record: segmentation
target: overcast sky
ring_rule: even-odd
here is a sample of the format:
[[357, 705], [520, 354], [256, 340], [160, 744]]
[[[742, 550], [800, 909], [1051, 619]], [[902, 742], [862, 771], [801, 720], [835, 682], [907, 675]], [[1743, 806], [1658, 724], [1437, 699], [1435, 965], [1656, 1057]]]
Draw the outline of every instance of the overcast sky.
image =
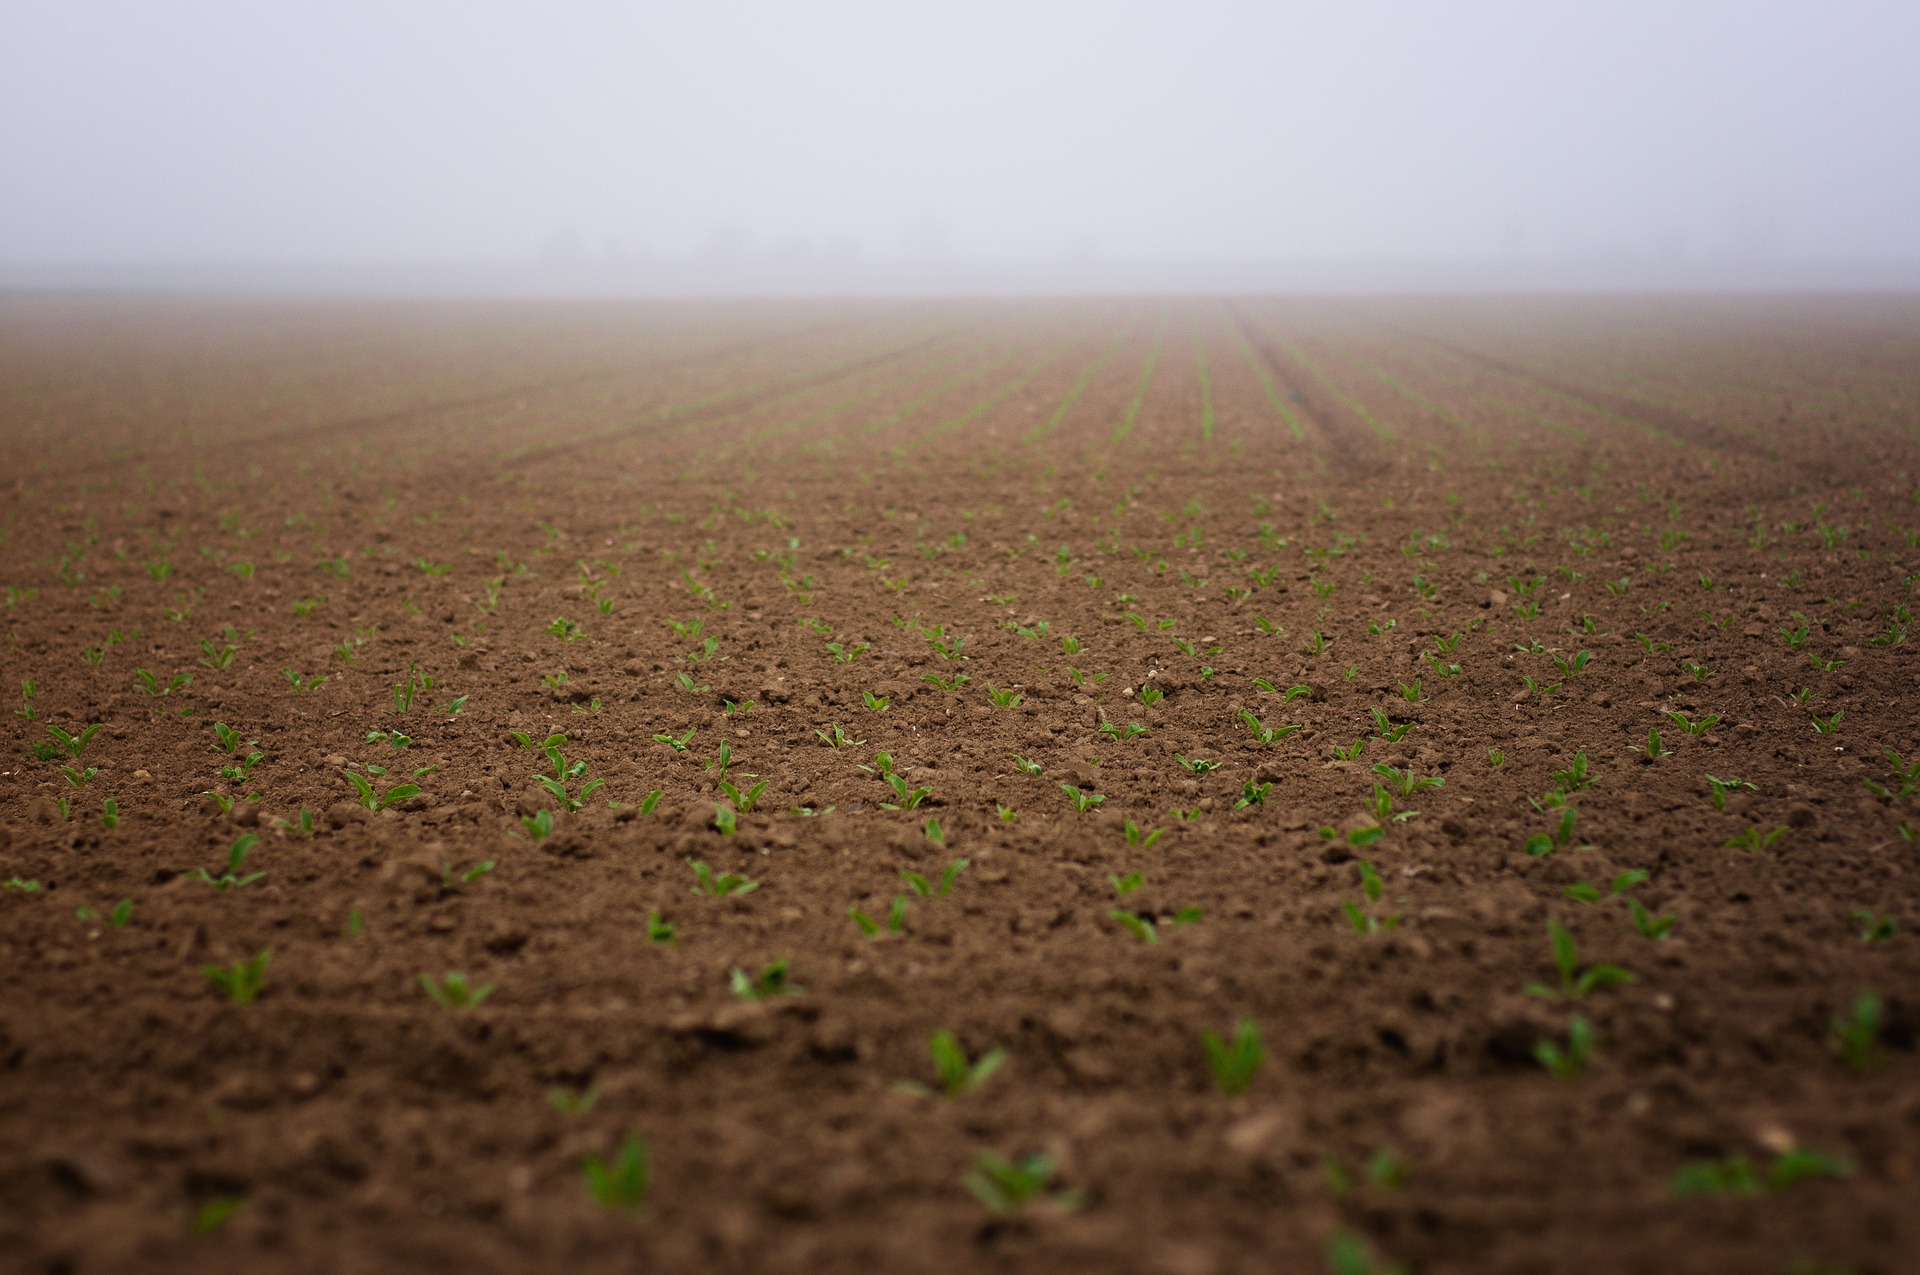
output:
[[1843, 2], [1341, 3], [911, 3], [490, 3], [0, 0], [0, 262], [534, 262], [544, 254], [666, 258], [729, 252], [1044, 260], [1458, 260], [1577, 257], [1920, 261], [1920, 3]]

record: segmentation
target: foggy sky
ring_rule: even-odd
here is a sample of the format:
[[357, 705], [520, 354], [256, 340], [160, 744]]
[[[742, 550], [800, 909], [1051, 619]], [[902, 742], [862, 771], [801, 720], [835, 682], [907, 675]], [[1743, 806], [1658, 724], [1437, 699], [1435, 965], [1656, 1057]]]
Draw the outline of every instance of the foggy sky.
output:
[[509, 264], [808, 263], [818, 278], [888, 262], [1312, 262], [1636, 261], [1920, 262], [1920, 6], [1913, 3], [1085, 3], [427, 3], [231, 4], [8, 0], [0, 5], [0, 267], [266, 263]]

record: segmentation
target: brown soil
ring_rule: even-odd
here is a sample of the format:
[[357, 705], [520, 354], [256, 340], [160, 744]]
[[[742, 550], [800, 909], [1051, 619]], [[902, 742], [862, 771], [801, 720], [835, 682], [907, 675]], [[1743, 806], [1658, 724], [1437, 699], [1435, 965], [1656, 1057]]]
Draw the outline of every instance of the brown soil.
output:
[[[6, 691], [17, 689], [0, 809], [0, 1256], [28, 1271], [734, 1270], [1308, 1271], [1896, 1271], [1920, 1269], [1920, 914], [1913, 807], [1883, 750], [1920, 762], [1913, 627], [1920, 310], [1912, 301], [370, 306], [13, 299], [0, 305]], [[961, 1185], [982, 1151], [1054, 1158], [1045, 1200], [1000, 1217]], [[582, 1169], [641, 1136], [653, 1173], [643, 1210], [601, 1207]], [[933, 1031], [1008, 1060], [971, 1094], [929, 1098]], [[1253, 1022], [1267, 1059], [1243, 1095], [1216, 1090], [1200, 1040]], [[1550, 956], [1549, 922], [1634, 980], [1566, 998]], [[1558, 1080], [1536, 1057], [1580, 1017], [1597, 1036], [1585, 1074]], [[271, 949], [258, 1001], [232, 1004], [202, 971]], [[1740, 1156], [1754, 1190], [1677, 1196], [1675, 1177]], [[767, 786], [730, 836], [715, 828], [719, 749], [733, 784]], [[452, 969], [493, 990], [477, 1009], [443, 1009], [421, 984]], [[1880, 1020], [1853, 1068], [1832, 1031], [1871, 990]], [[1380, 768], [1431, 778], [1373, 832]], [[750, 1003], [729, 986], [780, 959], [801, 991]], [[697, 898], [691, 859], [760, 882], [750, 894]], [[373, 771], [375, 791], [418, 775], [419, 795], [371, 813], [347, 776]], [[569, 768], [572, 814], [536, 782], [550, 732]], [[922, 899], [904, 881], [965, 857], [949, 895]], [[926, 799], [910, 811], [873, 769], [879, 750]], [[237, 889], [214, 889], [236, 838], [256, 836]], [[1637, 934], [1626, 899], [1673, 923], [1664, 941]], [[1531, 854], [1573, 808], [1566, 845]], [[49, 754], [93, 722], [80, 759]], [[1081, 814], [1061, 784], [1106, 798]]]

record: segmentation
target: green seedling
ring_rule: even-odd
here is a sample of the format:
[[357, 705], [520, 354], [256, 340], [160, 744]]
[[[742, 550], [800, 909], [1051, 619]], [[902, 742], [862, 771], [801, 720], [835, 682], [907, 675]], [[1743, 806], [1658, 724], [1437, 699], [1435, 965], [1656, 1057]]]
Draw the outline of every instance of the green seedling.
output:
[[1147, 733], [1149, 729], [1136, 722], [1127, 723], [1123, 726], [1105, 720], [1098, 729], [1100, 733], [1107, 735], [1117, 742], [1123, 742]]
[[1668, 938], [1677, 918], [1673, 915], [1655, 915], [1636, 899], [1628, 898], [1626, 902], [1635, 932], [1649, 941], [1663, 941]]
[[675, 943], [677, 930], [673, 924], [664, 920], [661, 911], [657, 908], [650, 908], [646, 915], [646, 937], [651, 942], [669, 944]]
[[1143, 686], [1137, 691], [1137, 699], [1145, 707], [1151, 708], [1164, 700], [1165, 692], [1155, 687]]
[[1849, 661], [1843, 660], [1822, 660], [1818, 656], [1810, 654], [1810, 664], [1818, 671], [1824, 673], [1832, 673], [1845, 665]]
[[[109, 928], [116, 930], [124, 929], [130, 921], [133, 911], [132, 899], [122, 899], [109, 911], [104, 919]], [[93, 920], [96, 915], [91, 908], [83, 907], [76, 910], [76, 916], [82, 920]]]
[[[954, 1034], [945, 1029], [937, 1029], [929, 1037], [928, 1049], [933, 1061], [938, 1084], [938, 1092], [950, 1098], [958, 1098], [976, 1090], [1004, 1064], [1008, 1055], [1004, 1048], [992, 1049], [975, 1060], [969, 1060], [965, 1049]], [[936, 1092], [915, 1082], [901, 1082], [899, 1087], [906, 1091], [930, 1097]]]
[[924, 875], [908, 870], [901, 870], [899, 874], [917, 896], [945, 898], [950, 893], [960, 874], [970, 866], [970, 859], [960, 858], [951, 862], [941, 875], [937, 883], [931, 883]]
[[1876, 1068], [1885, 1058], [1875, 1046], [1882, 1022], [1882, 1007], [1880, 998], [1872, 992], [1865, 992], [1856, 999], [1849, 1017], [1832, 1021], [1828, 1039], [1829, 1047], [1849, 1070], [1863, 1074]]
[[1015, 754], [1012, 758], [1014, 765], [1020, 773], [1030, 776], [1039, 776], [1044, 768], [1040, 762]]
[[1403, 799], [1427, 788], [1440, 788], [1445, 786], [1445, 780], [1439, 776], [1415, 777], [1409, 768], [1405, 771], [1383, 763], [1376, 763], [1372, 768], [1374, 773], [1383, 777], [1388, 788]]
[[1405, 1185], [1410, 1175], [1407, 1165], [1388, 1148], [1379, 1148], [1366, 1161], [1366, 1173], [1370, 1183], [1377, 1188], [1384, 1191], [1396, 1190]]
[[1241, 795], [1235, 802], [1234, 809], [1245, 809], [1255, 805], [1264, 805], [1273, 787], [1272, 781], [1261, 782], [1247, 779], [1243, 784]]
[[1077, 812], [1084, 814], [1106, 799], [1103, 794], [1086, 792], [1074, 785], [1063, 782], [1058, 785], [1068, 796]]
[[1358, 760], [1365, 746], [1365, 739], [1360, 739], [1350, 746], [1345, 748], [1336, 745], [1333, 751], [1336, 759], [1349, 762]]
[[910, 787], [907, 782], [897, 771], [884, 776], [899, 800], [897, 803], [879, 803], [884, 809], [911, 810], [918, 808], [931, 797], [931, 788], [926, 786]]
[[221, 767], [219, 771], [222, 778], [235, 785], [242, 784], [248, 779], [253, 768], [264, 759], [264, 754], [256, 750], [237, 762]]
[[945, 831], [938, 817], [929, 816], [923, 826], [923, 833], [927, 839], [937, 845], [945, 845]]
[[1686, 1166], [1676, 1174], [1670, 1185], [1670, 1193], [1677, 1198], [1700, 1196], [1758, 1196], [1764, 1191], [1777, 1193], [1802, 1182], [1823, 1177], [1844, 1177], [1853, 1171], [1850, 1161], [1795, 1147], [1778, 1156], [1762, 1181], [1744, 1156], [1736, 1155], [1719, 1162], [1700, 1162]]
[[274, 823], [276, 827], [285, 832], [295, 832], [305, 835], [311, 835], [315, 830], [315, 821], [312, 812], [303, 805], [292, 820], [275, 818]]
[[716, 804], [711, 824], [720, 835], [727, 836], [734, 835], [737, 830], [737, 814], [725, 801]]
[[[1155, 946], [1160, 942], [1158, 930], [1153, 917], [1121, 909], [1109, 910], [1108, 916], [1146, 945]], [[1187, 907], [1176, 910], [1165, 923], [1176, 927], [1196, 923], [1203, 918], [1203, 910], [1197, 907]]]
[[1763, 834], [1757, 826], [1749, 826], [1725, 843], [1725, 847], [1746, 849], [1757, 853], [1762, 851], [1788, 831], [1783, 825]]
[[536, 841], [544, 840], [551, 832], [553, 827], [553, 816], [550, 810], [541, 809], [532, 816], [521, 817], [521, 822], [531, 838]]
[[312, 692], [331, 679], [323, 675], [303, 675], [289, 667], [281, 669], [283, 675], [296, 692]]
[[1496, 748], [1490, 748], [1486, 751], [1490, 768], [1499, 769], [1504, 765], [1505, 755], [1503, 750]]
[[89, 767], [84, 770], [69, 766], [61, 766], [61, 772], [69, 784], [76, 788], [85, 787], [99, 772], [99, 767]]
[[1080, 1192], [1059, 1191], [1048, 1197], [1045, 1193], [1054, 1176], [1055, 1166], [1050, 1157], [1037, 1153], [1022, 1156], [1016, 1161], [1010, 1161], [990, 1151], [981, 1151], [973, 1169], [963, 1180], [963, 1185], [995, 1215], [1007, 1217], [1016, 1215], [1029, 1205], [1043, 1201], [1062, 1211], [1076, 1210], [1085, 1203]]
[[548, 1102], [562, 1115], [575, 1118], [589, 1114], [596, 1107], [600, 1096], [596, 1087], [577, 1091], [559, 1086], [547, 1089]]
[[136, 668], [133, 672], [134, 678], [151, 697], [165, 697], [190, 684], [193, 679], [192, 675], [187, 673], [176, 674], [163, 688], [154, 674], [144, 668]]
[[1900, 755], [1889, 748], [1883, 748], [1883, 755], [1893, 770], [1895, 787], [1888, 787], [1870, 780], [1862, 781], [1871, 792], [1884, 799], [1903, 799], [1920, 790], [1920, 759], [1910, 765], [1904, 762]]
[[419, 785], [409, 782], [394, 785], [378, 795], [370, 781], [356, 772], [350, 770], [343, 772], [355, 789], [360, 804], [368, 810], [378, 812], [421, 793]]
[[215, 671], [228, 669], [237, 653], [237, 647], [231, 644], [218, 648], [209, 640], [203, 639], [198, 643], [203, 653], [197, 662], [202, 666]]
[[25, 880], [16, 875], [7, 881], [0, 884], [0, 889], [12, 890], [21, 893], [36, 893], [42, 888], [39, 880]]
[[1597, 964], [1580, 971], [1577, 947], [1571, 933], [1559, 921], [1549, 919], [1548, 929], [1552, 959], [1561, 980], [1558, 991], [1544, 984], [1530, 983], [1524, 989], [1527, 994], [1549, 998], [1564, 996], [1569, 999], [1582, 999], [1593, 991], [1634, 982], [1636, 976], [1622, 967], [1608, 964]]
[[1326, 1252], [1326, 1265], [1330, 1275], [1406, 1275], [1406, 1267], [1399, 1265], [1390, 1265], [1375, 1257], [1366, 1240], [1358, 1234], [1342, 1230], [1329, 1240]]
[[990, 700], [996, 707], [1005, 708], [1016, 707], [1023, 701], [1024, 695], [1012, 690], [999, 690], [989, 684], [986, 689]]
[[556, 617], [545, 630], [547, 634], [558, 637], [564, 642], [571, 642], [586, 637], [585, 632], [577, 622], [563, 617]]
[[1256, 740], [1261, 743], [1271, 743], [1284, 738], [1301, 729], [1299, 725], [1284, 725], [1277, 727], [1268, 727], [1250, 711], [1240, 710], [1240, 719], [1246, 724]]
[[1688, 719], [1684, 714], [1670, 710], [1665, 712], [1665, 716], [1677, 726], [1689, 735], [1703, 735], [1722, 719], [1716, 715], [1704, 716], [1696, 722]]
[[1137, 871], [1130, 871], [1124, 876], [1116, 876], [1109, 874], [1108, 879], [1118, 896], [1122, 897], [1139, 888], [1145, 883], [1142, 874]]
[[1375, 916], [1372, 912], [1373, 905], [1377, 904], [1383, 893], [1383, 883], [1373, 862], [1360, 859], [1357, 864], [1361, 886], [1366, 902], [1365, 906], [1351, 901], [1342, 902], [1341, 908], [1354, 932], [1361, 935], [1371, 935], [1396, 928], [1400, 919], [1398, 915]]
[[[1383, 838], [1387, 829], [1378, 823], [1355, 828], [1349, 831], [1344, 838], [1350, 847], [1361, 848], [1372, 845]], [[1323, 830], [1323, 836], [1334, 836], [1332, 829]]]
[[711, 685], [697, 685], [694, 678], [689, 674], [683, 671], [676, 675], [676, 681], [684, 693], [699, 695], [705, 695], [711, 691]]
[[1590, 1022], [1582, 1016], [1574, 1015], [1569, 1022], [1565, 1049], [1550, 1039], [1537, 1040], [1533, 1050], [1533, 1057], [1558, 1080], [1570, 1081], [1585, 1073], [1590, 1064], [1597, 1035]]
[[1646, 752], [1650, 760], [1655, 760], [1672, 755], [1672, 750], [1664, 746], [1664, 742], [1657, 728], [1650, 728], [1647, 737]]
[[790, 963], [786, 958], [779, 958], [764, 968], [756, 978], [750, 978], [739, 966], [730, 970], [729, 981], [730, 990], [738, 999], [754, 1002], [764, 1001], [781, 995], [796, 995], [804, 992], [804, 988], [789, 981]]
[[1570, 804], [1562, 808], [1560, 820], [1552, 832], [1545, 834], [1537, 834], [1529, 838], [1524, 847], [1526, 854], [1535, 857], [1544, 857], [1570, 845], [1573, 831], [1577, 818], [1577, 810]]
[[1216, 760], [1209, 760], [1196, 757], [1189, 758], [1182, 754], [1176, 753], [1176, 761], [1187, 770], [1196, 774], [1204, 774], [1220, 768], [1223, 763]]
[[1822, 718], [1817, 715], [1811, 715], [1811, 722], [1816, 732], [1823, 735], [1830, 735], [1835, 733], [1844, 715], [1844, 710], [1837, 710], [1826, 718]]
[[734, 873], [714, 874], [707, 863], [689, 858], [687, 862], [695, 875], [697, 884], [692, 893], [709, 897], [730, 897], [748, 894], [759, 888], [759, 882]]
[[1241, 1019], [1235, 1023], [1230, 1041], [1211, 1029], [1202, 1030], [1201, 1041], [1208, 1068], [1219, 1091], [1227, 1096], [1236, 1096], [1245, 1092], [1264, 1063], [1266, 1055], [1257, 1026], [1252, 1020]]
[[1555, 782], [1557, 790], [1564, 795], [1589, 787], [1598, 779], [1598, 775], [1590, 771], [1589, 759], [1583, 750], [1575, 754], [1569, 766], [1565, 769], [1552, 772], [1550, 776]]
[[1142, 848], [1151, 848], [1167, 831], [1163, 828], [1144, 830], [1129, 817], [1124, 823], [1124, 836], [1127, 845]]
[[825, 746], [832, 748], [855, 747], [864, 746], [867, 741], [852, 738], [846, 733], [838, 722], [833, 722], [828, 729], [816, 729], [815, 733]]
[[418, 978], [425, 991], [442, 1008], [459, 1011], [468, 1011], [477, 1007], [491, 995], [494, 989], [493, 984], [484, 984], [476, 988], [470, 985], [468, 977], [463, 971], [449, 970], [439, 980], [426, 973], [421, 973]]
[[[886, 921], [886, 933], [897, 934], [903, 932], [908, 908], [908, 896], [896, 895], [891, 904]], [[848, 916], [865, 937], [874, 938], [881, 937], [881, 926], [856, 905], [849, 905]]]
[[692, 738], [697, 732], [698, 727], [691, 727], [684, 735], [676, 737], [669, 732], [656, 733], [652, 738], [655, 742], [667, 745], [677, 754], [682, 754], [686, 752]]
[[707, 772], [714, 775], [717, 782], [723, 781], [734, 760], [731, 744], [723, 740], [718, 747], [715, 757], [704, 764], [703, 769]]
[[1399, 742], [1412, 727], [1412, 723], [1394, 724], [1386, 713], [1376, 707], [1369, 710], [1375, 725], [1376, 737], [1388, 742]]
[[870, 648], [870, 644], [862, 642], [857, 644], [828, 643], [824, 644], [835, 664], [851, 664], [862, 654]]
[[258, 996], [263, 986], [265, 973], [271, 956], [271, 949], [263, 949], [250, 959], [236, 961], [230, 968], [207, 964], [201, 967], [202, 975], [235, 1005], [250, 1005]]
[[770, 782], [765, 779], [743, 791], [729, 781], [721, 780], [718, 785], [741, 814], [751, 813], [755, 809], [762, 794]]
[[971, 680], [970, 676], [964, 673], [958, 673], [945, 677], [930, 673], [922, 675], [922, 680], [945, 692], [955, 692]]
[[1013, 807], [1002, 804], [996, 803], [996, 811], [999, 821], [1003, 824], [1010, 824], [1016, 821], [1019, 816]]
[[246, 886], [266, 875], [264, 871], [251, 873], [244, 876], [238, 875], [250, 851], [259, 844], [260, 838], [257, 834], [247, 833], [237, 838], [230, 848], [225, 872], [217, 877], [202, 867], [189, 875], [222, 892]]
[[394, 684], [392, 691], [393, 708], [388, 711], [393, 715], [400, 715], [410, 711], [416, 695], [422, 691], [431, 691], [435, 683], [431, 674], [420, 674], [416, 663], [410, 661], [406, 681]]
[[637, 1216], [643, 1212], [650, 1184], [650, 1167], [646, 1141], [635, 1135], [629, 1135], [611, 1161], [592, 1154], [582, 1160], [582, 1176], [590, 1196], [603, 1208]]
[[728, 715], [749, 715], [755, 706], [756, 701], [748, 700], [738, 702], [723, 698], [722, 705], [722, 712]]
[[443, 888], [451, 890], [457, 880], [461, 884], [473, 883], [495, 868], [496, 864], [494, 860], [486, 860], [456, 874], [453, 861], [443, 861]]
[[1891, 915], [1879, 914], [1866, 909], [1857, 909], [1852, 914], [1852, 918], [1859, 927], [1859, 938], [1862, 943], [1875, 943], [1888, 941], [1897, 936], [1900, 927]]
[[890, 704], [890, 697], [878, 696], [869, 691], [862, 691], [864, 705], [871, 711], [881, 713], [888, 711]]
[[56, 726], [48, 726], [43, 729], [52, 737], [62, 753], [76, 760], [80, 759], [89, 743], [102, 727], [99, 722], [84, 727], [76, 734], [69, 734]]
[[1709, 774], [1704, 776], [1711, 788], [1710, 800], [1717, 811], [1725, 811], [1727, 795], [1743, 788], [1754, 791], [1758, 790], [1757, 785], [1738, 778], [1721, 779]]

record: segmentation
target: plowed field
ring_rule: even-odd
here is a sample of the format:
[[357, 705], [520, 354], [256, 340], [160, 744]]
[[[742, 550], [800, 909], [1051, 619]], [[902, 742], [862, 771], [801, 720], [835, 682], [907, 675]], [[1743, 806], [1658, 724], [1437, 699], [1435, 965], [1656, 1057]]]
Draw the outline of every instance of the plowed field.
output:
[[1151, 301], [605, 305], [291, 304], [16, 298], [0, 302], [0, 629], [9, 713], [0, 811], [0, 1261], [27, 1271], [780, 1271], [1890, 1272], [1920, 1270], [1920, 736], [1912, 614], [1920, 553], [1920, 305], [1911, 300]]

